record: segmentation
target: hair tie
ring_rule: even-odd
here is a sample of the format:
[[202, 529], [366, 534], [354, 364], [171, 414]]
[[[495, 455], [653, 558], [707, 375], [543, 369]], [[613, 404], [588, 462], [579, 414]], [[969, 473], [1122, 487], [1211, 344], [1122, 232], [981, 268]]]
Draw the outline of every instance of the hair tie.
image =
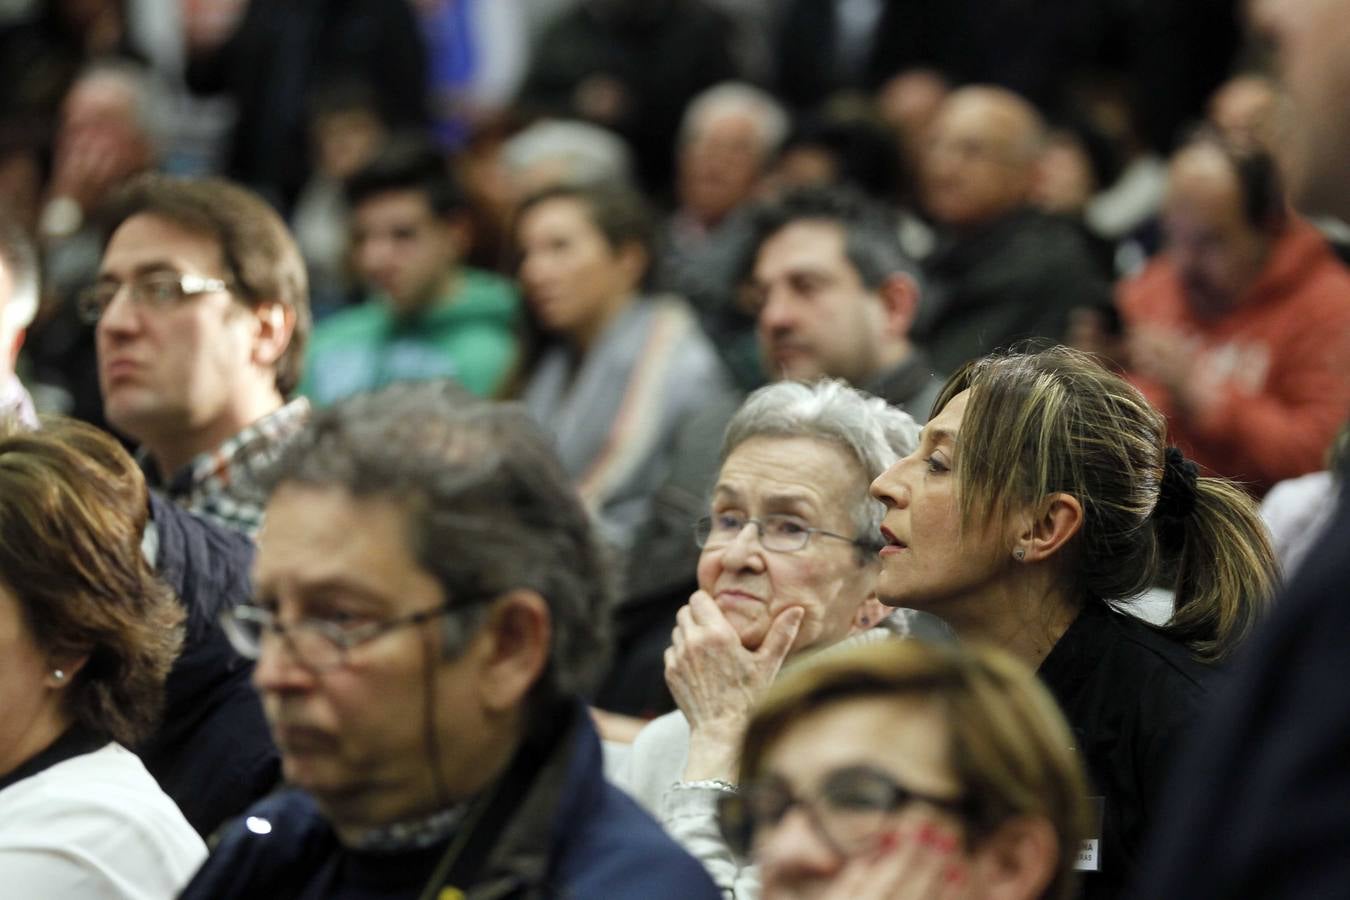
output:
[[1194, 511], [1198, 495], [1197, 484], [1199, 469], [1196, 463], [1185, 458], [1181, 450], [1174, 446], [1166, 448], [1163, 472], [1158, 500], [1153, 511], [1153, 517], [1166, 521], [1177, 521], [1187, 519]]

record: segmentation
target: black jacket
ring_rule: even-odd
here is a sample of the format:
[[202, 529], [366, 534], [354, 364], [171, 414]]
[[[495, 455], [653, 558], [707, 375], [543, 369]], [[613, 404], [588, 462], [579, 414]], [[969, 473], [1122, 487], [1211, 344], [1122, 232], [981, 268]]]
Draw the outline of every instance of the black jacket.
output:
[[954, 372], [966, 361], [1031, 337], [1060, 342], [1066, 334], [1071, 311], [1078, 307], [1105, 309], [1112, 307], [1111, 289], [1081, 233], [1070, 223], [1027, 209], [1010, 214], [974, 232], [947, 236], [923, 263], [929, 286], [910, 337], [927, 352], [937, 371]]
[[249, 598], [249, 571], [255, 550], [248, 538], [205, 521], [150, 492], [151, 515], [158, 537], [156, 568], [162, 579], [173, 589], [187, 611], [185, 644], [168, 677], [162, 725], [136, 751], [165, 792], [177, 803], [192, 826], [206, 836], [276, 786], [280, 779], [280, 763], [256, 692], [250, 683], [253, 665], [232, 649], [218, 621], [225, 608]]
[[1345, 494], [1338, 515], [1276, 604], [1275, 611], [1236, 664], [1233, 677], [1216, 698], [1178, 768], [1150, 851], [1146, 876], [1135, 895], [1140, 898], [1184, 897], [1193, 900], [1283, 900], [1350, 897], [1350, 586], [1350, 494]]
[[1039, 675], [1055, 697], [1072, 728], [1092, 782], [1091, 797], [1099, 798], [1103, 815], [1099, 849], [1100, 871], [1084, 872], [1082, 896], [1091, 900], [1121, 897], [1138, 872], [1145, 836], [1161, 819], [1158, 808], [1164, 784], [1184, 738], [1191, 732], [1205, 703], [1216, 671], [1196, 661], [1186, 647], [1169, 639], [1138, 619], [1109, 610], [1102, 602], [1089, 603], [1040, 666]]

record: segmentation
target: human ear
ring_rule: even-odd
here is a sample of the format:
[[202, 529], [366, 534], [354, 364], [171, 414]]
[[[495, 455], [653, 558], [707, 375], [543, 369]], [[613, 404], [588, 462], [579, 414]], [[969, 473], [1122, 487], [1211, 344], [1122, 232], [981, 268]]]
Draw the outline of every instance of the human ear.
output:
[[519, 707], [542, 674], [549, 660], [551, 641], [551, 618], [547, 604], [536, 591], [515, 589], [494, 601], [488, 615], [488, 621], [480, 631], [481, 645], [475, 656], [477, 663], [477, 687], [484, 710], [505, 714]]
[[897, 273], [891, 275], [884, 280], [878, 290], [883, 316], [883, 328], [887, 336], [896, 339], [906, 338], [916, 315], [919, 298], [919, 288], [914, 279], [907, 275]]
[[1047, 496], [1021, 523], [1021, 530], [1014, 542], [1014, 555], [1019, 561], [1032, 562], [1048, 559], [1058, 552], [1078, 533], [1083, 523], [1083, 509], [1078, 499], [1068, 493], [1058, 492]]
[[275, 366], [289, 345], [296, 324], [296, 312], [293, 308], [278, 301], [268, 301], [256, 308], [253, 313], [258, 326], [253, 345], [253, 362], [262, 367]]
[[1039, 817], [1023, 816], [1006, 821], [989, 837], [983, 841], [973, 855], [973, 869], [971, 881], [985, 887], [983, 896], [991, 900], [1034, 900], [1044, 896], [1059, 868], [1059, 844], [1055, 831], [1048, 821]]
[[625, 282], [636, 288], [641, 282], [648, 267], [649, 259], [646, 249], [636, 241], [630, 241], [617, 248], [614, 256], [617, 263], [625, 275]]

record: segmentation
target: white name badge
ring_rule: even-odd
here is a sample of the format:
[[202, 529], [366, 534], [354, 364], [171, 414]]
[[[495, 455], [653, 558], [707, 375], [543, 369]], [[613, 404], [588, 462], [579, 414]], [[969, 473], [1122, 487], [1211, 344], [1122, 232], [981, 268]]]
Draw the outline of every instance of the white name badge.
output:
[[1104, 797], [1089, 797], [1088, 801], [1091, 811], [1089, 836], [1080, 843], [1074, 866], [1076, 871], [1091, 872], [1101, 871], [1101, 846], [1105, 799]]

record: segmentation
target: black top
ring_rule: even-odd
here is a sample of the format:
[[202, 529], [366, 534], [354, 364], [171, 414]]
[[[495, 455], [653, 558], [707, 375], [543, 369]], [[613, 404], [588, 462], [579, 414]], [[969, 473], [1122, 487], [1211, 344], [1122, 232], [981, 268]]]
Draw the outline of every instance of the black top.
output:
[[1092, 796], [1104, 798], [1099, 871], [1084, 871], [1082, 896], [1091, 900], [1120, 897], [1136, 875], [1146, 829], [1155, 822], [1162, 787], [1180, 746], [1204, 705], [1215, 670], [1195, 660], [1186, 647], [1166, 637], [1142, 621], [1109, 609], [1103, 602], [1089, 603], [1041, 664], [1039, 674], [1060, 705], [1076, 737], [1092, 784]]
[[1344, 493], [1338, 514], [1275, 604], [1271, 619], [1262, 625], [1217, 696], [1169, 786], [1160, 826], [1150, 843], [1148, 873], [1136, 895], [1140, 899], [1182, 897], [1188, 900], [1291, 900], [1298, 898], [1340, 898], [1350, 896], [1350, 651], [1350, 493]]
[[76, 725], [68, 729], [50, 745], [9, 772], [0, 777], [0, 791], [5, 789], [25, 779], [36, 775], [49, 768], [74, 757], [99, 750], [111, 742], [108, 738], [82, 726]]

